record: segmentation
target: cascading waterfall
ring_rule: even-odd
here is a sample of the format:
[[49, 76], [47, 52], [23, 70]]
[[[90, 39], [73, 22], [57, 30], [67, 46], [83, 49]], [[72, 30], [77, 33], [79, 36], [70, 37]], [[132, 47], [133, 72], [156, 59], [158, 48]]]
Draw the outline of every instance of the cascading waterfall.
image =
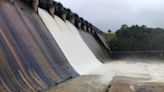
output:
[[94, 55], [91, 51], [87, 46], [80, 36], [80, 35], [77, 30], [72, 24], [67, 21], [66, 22], [66, 23], [61, 19], [57, 16], [53, 19], [47, 12], [41, 9], [39, 9], [39, 14], [41, 18], [44, 22], [47, 27], [52, 35], [55, 39], [62, 51], [65, 55], [68, 60], [75, 70], [80, 74], [87, 74], [96, 67], [97, 67], [101, 64]]
[[[52, 34], [62, 51], [65, 55], [68, 60], [73, 67], [79, 74], [84, 75], [88, 74], [89, 75], [99, 75], [103, 76], [101, 78], [103, 83], [108, 83], [114, 78], [112, 77], [119, 76], [130, 77], [136, 79], [143, 80], [148, 82], [153, 81], [158, 81], [156, 82], [163, 81], [164, 79], [162, 78], [163, 76], [162, 71], [160, 71], [164, 69], [162, 68], [164, 65], [160, 63], [157, 64], [155, 63], [146, 64], [148, 63], [143, 63], [142, 60], [134, 60], [130, 61], [130, 62], [125, 60], [117, 61], [111, 61], [111, 63], [107, 64], [101, 64], [100, 61], [96, 58], [92, 52], [88, 47], [82, 38], [80, 34], [78, 29], [72, 24], [68, 21], [65, 21], [65, 22], [57, 16], [54, 17], [56, 18], [53, 18], [45, 11], [41, 9], [39, 9], [39, 14], [42, 19], [49, 30], [51, 34]], [[157, 65], [160, 64], [162, 65]]]

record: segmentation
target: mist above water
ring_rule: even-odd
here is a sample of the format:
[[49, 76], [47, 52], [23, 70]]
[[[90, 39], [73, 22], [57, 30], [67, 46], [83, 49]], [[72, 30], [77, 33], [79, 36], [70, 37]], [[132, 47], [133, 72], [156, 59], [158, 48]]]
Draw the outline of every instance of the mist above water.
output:
[[119, 60], [111, 61], [108, 63], [101, 65], [92, 71], [91, 70], [90, 74], [94, 74], [101, 75], [101, 78], [102, 82], [107, 83], [109, 83], [114, 77], [119, 76], [130, 78], [137, 79], [141, 81], [150, 82], [164, 82], [164, 61], [158, 60], [143, 60], [137, 59], [139, 60], [135, 59], [127, 59], [125, 60]]

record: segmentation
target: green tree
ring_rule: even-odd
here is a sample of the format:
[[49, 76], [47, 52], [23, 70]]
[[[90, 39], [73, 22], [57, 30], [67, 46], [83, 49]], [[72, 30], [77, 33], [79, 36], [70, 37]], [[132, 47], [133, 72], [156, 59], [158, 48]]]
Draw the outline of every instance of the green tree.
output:
[[136, 25], [133, 25], [129, 27], [125, 24], [121, 26], [119, 30], [118, 30], [114, 33], [110, 32], [106, 35], [106, 39], [108, 44], [111, 49], [111, 50], [116, 51], [142, 51], [159, 50], [164, 50], [164, 29], [160, 28], [149, 28], [144, 25], [140, 26]]

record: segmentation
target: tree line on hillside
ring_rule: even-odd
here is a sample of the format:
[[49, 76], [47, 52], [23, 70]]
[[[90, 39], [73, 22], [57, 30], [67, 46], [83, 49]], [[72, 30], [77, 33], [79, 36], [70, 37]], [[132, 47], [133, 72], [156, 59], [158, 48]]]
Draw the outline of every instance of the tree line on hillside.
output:
[[106, 39], [109, 46], [112, 52], [113, 51], [164, 51], [164, 29], [160, 28], [149, 28], [144, 25], [143, 26], [133, 25], [129, 27], [125, 24], [121, 26], [121, 28], [114, 33], [109, 31], [106, 36]]

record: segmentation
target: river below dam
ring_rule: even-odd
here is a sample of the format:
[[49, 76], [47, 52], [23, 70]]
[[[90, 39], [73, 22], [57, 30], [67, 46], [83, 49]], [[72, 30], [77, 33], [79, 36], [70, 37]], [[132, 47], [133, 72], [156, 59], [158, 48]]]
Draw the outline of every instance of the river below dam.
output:
[[[117, 60], [111, 61], [108, 63], [101, 65], [95, 69], [91, 71], [87, 74], [86, 75], [82, 75], [79, 77], [62, 84], [54, 88], [49, 89], [47, 92], [104, 92], [108, 90], [108, 87], [112, 85], [112, 84], [116, 84], [120, 85], [119, 83], [122, 81], [126, 81], [125, 84], [139, 85], [140, 84], [150, 84], [157, 85], [156, 83], [160, 83], [158, 85], [163, 85], [164, 81], [164, 64], [162, 60], [154, 60], [130, 59], [126, 59], [124, 60]], [[125, 90], [127, 91], [108, 91], [111, 92], [137, 92], [135, 91], [129, 91]], [[163, 92], [161, 91], [136, 91], [139, 92]], [[129, 90], [132, 89], [134, 90], [134, 87], [130, 85], [129, 86]], [[122, 86], [125, 87], [127, 86]]]

